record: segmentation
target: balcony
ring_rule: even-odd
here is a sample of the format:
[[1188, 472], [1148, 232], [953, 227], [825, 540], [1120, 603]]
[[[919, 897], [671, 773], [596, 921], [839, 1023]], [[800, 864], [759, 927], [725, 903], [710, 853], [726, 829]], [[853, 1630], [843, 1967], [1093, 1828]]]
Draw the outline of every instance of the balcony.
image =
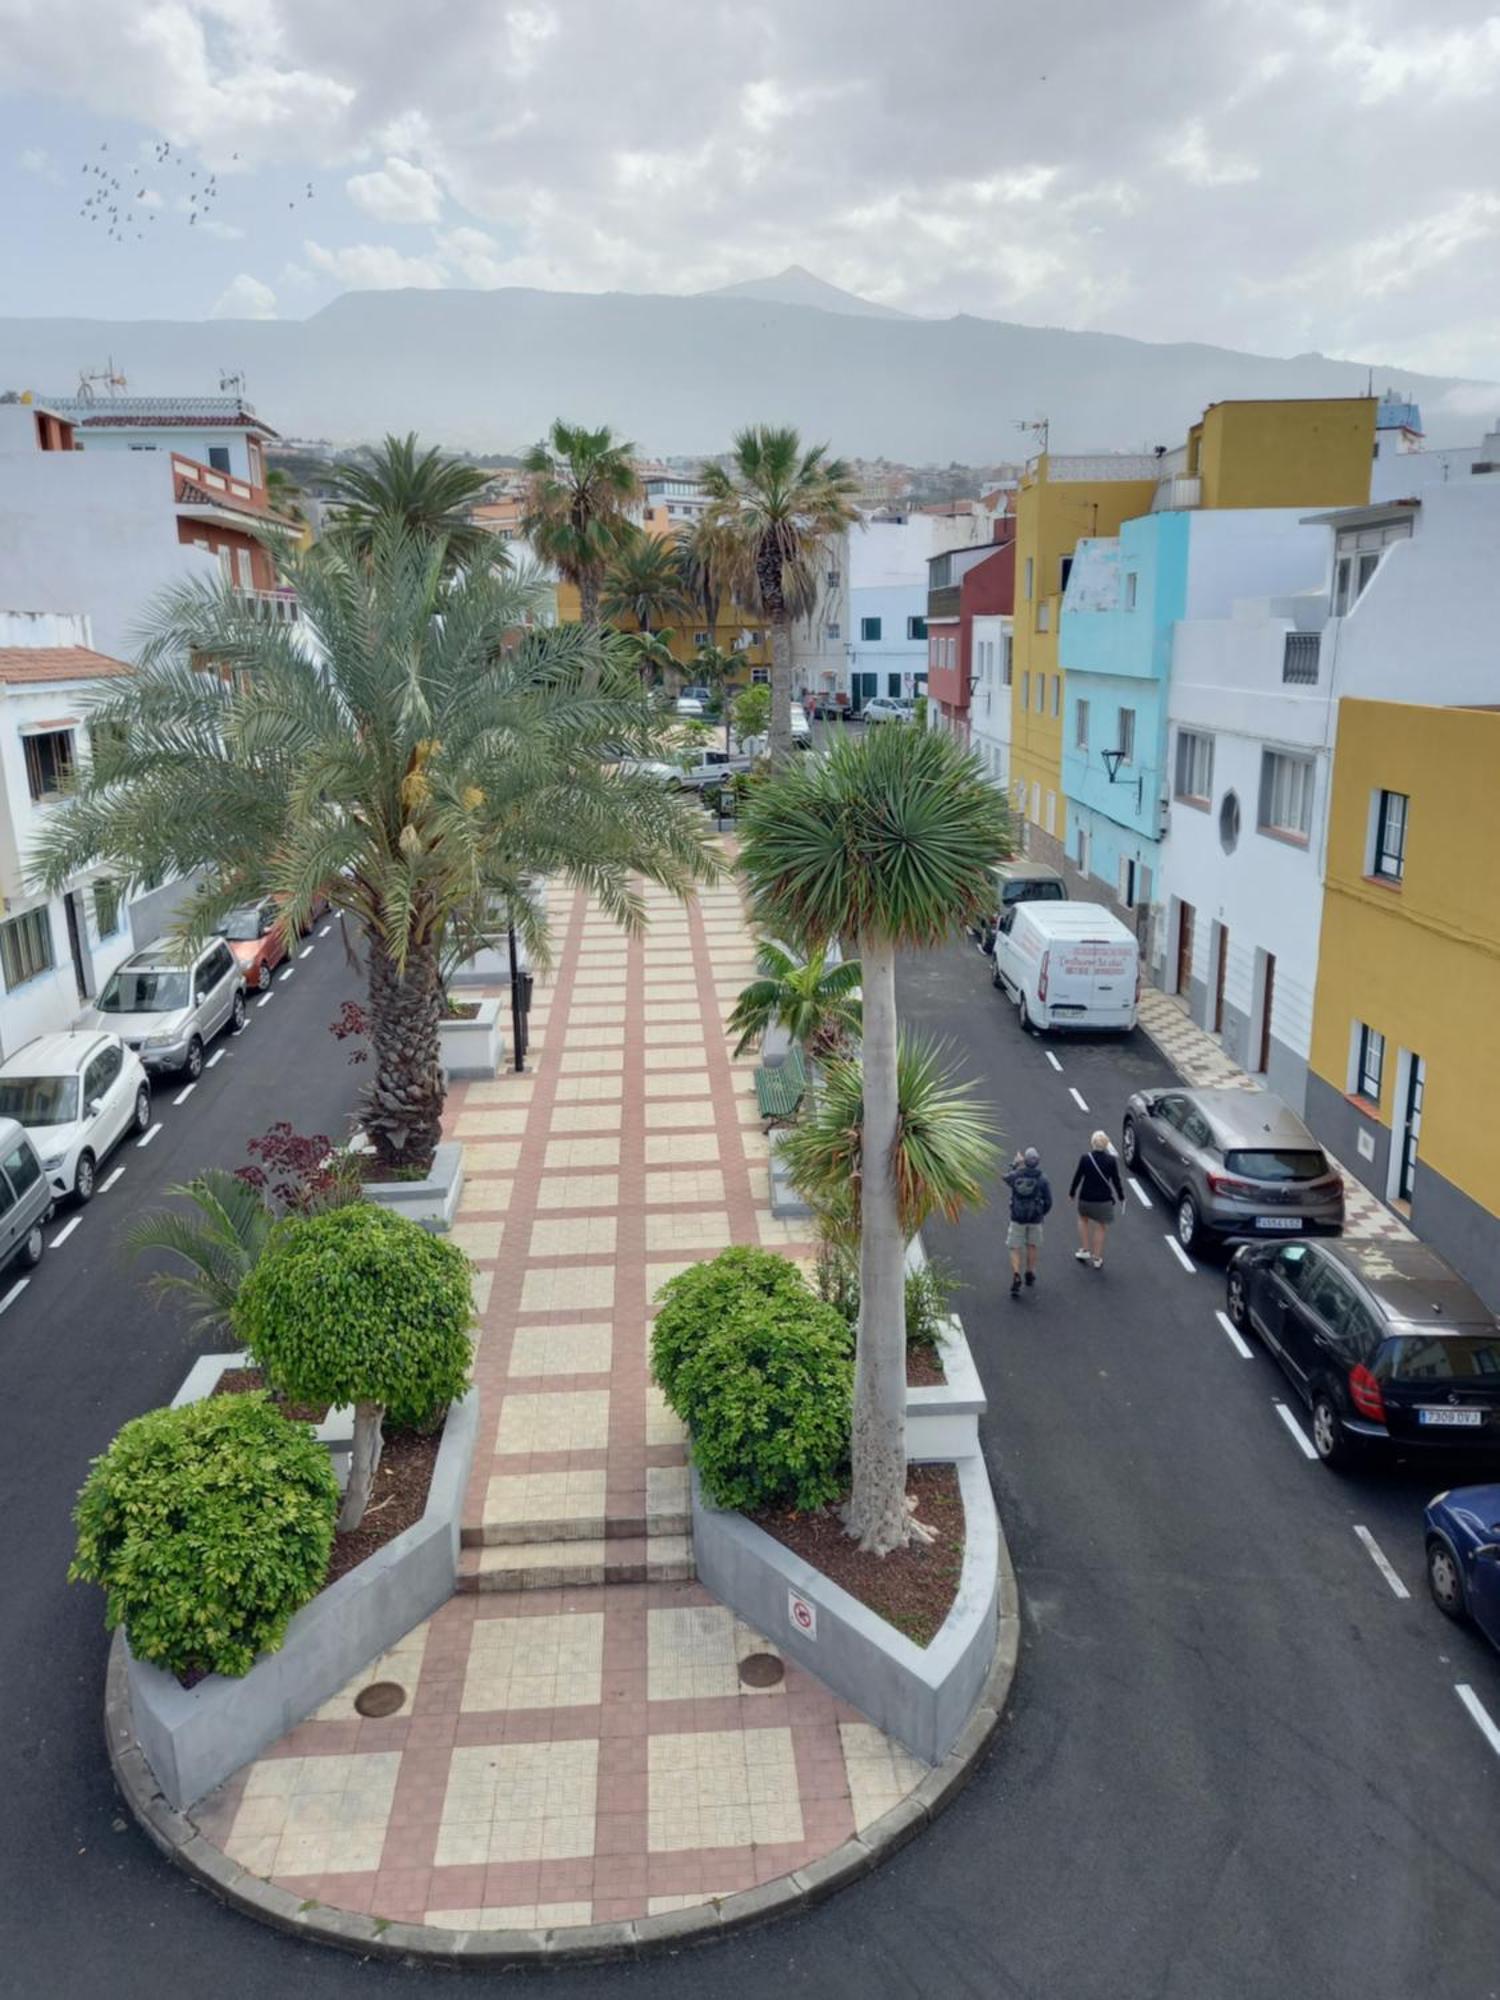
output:
[[240, 588], [236, 594], [252, 615], [266, 622], [289, 624], [297, 622], [300, 615], [297, 595], [294, 589], [282, 586], [270, 589]]
[[953, 583], [928, 591], [926, 617], [929, 622], [955, 619], [959, 616], [961, 584]]
[[1295, 685], [1316, 685], [1319, 677], [1320, 633], [1289, 632], [1285, 635], [1282, 668], [1282, 684]]
[[1151, 513], [1198, 508], [1201, 504], [1201, 479], [1196, 475], [1179, 474], [1164, 478], [1159, 482], [1151, 503]]

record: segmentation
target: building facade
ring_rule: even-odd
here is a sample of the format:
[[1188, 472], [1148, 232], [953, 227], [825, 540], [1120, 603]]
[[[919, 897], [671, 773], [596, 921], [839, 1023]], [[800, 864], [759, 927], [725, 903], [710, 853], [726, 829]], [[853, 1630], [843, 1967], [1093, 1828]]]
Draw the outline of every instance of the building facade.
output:
[[916, 512], [906, 518], [868, 521], [844, 537], [850, 584], [849, 597], [850, 632], [847, 687], [853, 708], [878, 695], [910, 699], [926, 691], [928, 674], [927, 595], [928, 559], [947, 525]]
[[975, 615], [972, 622], [971, 643], [972, 672], [969, 719], [969, 742], [991, 782], [1011, 800], [1010, 736], [1013, 618], [1010, 613]]
[[1012, 616], [1014, 605], [1015, 561], [1014, 518], [1002, 516], [996, 524], [994, 543], [944, 552], [929, 563], [928, 621], [929, 647], [929, 726], [943, 728], [966, 742], [970, 739], [972, 698], [980, 670], [975, 648], [975, 619]]

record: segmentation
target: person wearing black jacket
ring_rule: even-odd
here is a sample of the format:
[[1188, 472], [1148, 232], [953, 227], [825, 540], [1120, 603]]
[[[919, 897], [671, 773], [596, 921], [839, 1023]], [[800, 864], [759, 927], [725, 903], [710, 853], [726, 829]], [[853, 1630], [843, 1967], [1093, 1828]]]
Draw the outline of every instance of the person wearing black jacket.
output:
[[1091, 1135], [1090, 1150], [1081, 1155], [1068, 1190], [1077, 1203], [1080, 1248], [1075, 1252], [1075, 1258], [1098, 1269], [1102, 1267], [1105, 1235], [1118, 1210], [1123, 1210], [1125, 1198], [1118, 1162], [1106, 1132], [1096, 1131]]

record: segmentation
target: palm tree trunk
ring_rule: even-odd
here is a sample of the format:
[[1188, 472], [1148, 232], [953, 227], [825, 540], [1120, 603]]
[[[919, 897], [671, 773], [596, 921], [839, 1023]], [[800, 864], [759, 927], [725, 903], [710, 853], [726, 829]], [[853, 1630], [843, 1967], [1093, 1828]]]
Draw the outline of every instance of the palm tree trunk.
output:
[[349, 1532], [360, 1525], [370, 1500], [383, 1446], [382, 1426], [384, 1411], [381, 1405], [371, 1402], [357, 1402], [348, 1481], [337, 1523], [337, 1532]]
[[590, 571], [581, 574], [579, 580], [581, 619], [586, 626], [597, 626], [599, 622], [599, 580], [596, 574]]
[[864, 1549], [883, 1555], [907, 1540], [905, 1405], [906, 1401], [904, 1243], [891, 1167], [897, 1133], [898, 1099], [894, 946], [887, 939], [866, 935], [860, 939], [863, 994], [863, 1116], [860, 1195], [860, 1292], [852, 1434], [853, 1488], [845, 1519], [848, 1530]]
[[439, 1028], [443, 1004], [438, 951], [427, 943], [413, 948], [401, 970], [377, 940], [370, 939], [370, 1035], [376, 1071], [366, 1093], [365, 1127], [383, 1169], [430, 1168], [441, 1130], [444, 1089], [439, 1053]]
[[772, 665], [771, 672], [771, 712], [769, 734], [769, 750], [773, 763], [780, 763], [792, 754], [791, 713], [792, 670], [790, 621], [783, 612], [771, 624]]

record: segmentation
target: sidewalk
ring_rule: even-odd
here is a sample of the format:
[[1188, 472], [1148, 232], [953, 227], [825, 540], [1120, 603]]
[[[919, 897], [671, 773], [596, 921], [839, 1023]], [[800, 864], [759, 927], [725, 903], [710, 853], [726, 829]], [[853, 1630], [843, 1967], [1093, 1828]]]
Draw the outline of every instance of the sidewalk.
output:
[[[243, 1866], [318, 1904], [454, 1930], [550, 1929], [678, 1910], [785, 1876], [828, 1853], [901, 1801], [925, 1769], [713, 1600], [693, 1579], [684, 1432], [647, 1379], [650, 1301], [667, 1276], [731, 1243], [764, 1244], [811, 1263], [808, 1228], [769, 1215], [768, 1148], [755, 1107], [751, 1061], [733, 1062], [720, 1023], [753, 970], [753, 950], [735, 888], [707, 891], [690, 909], [652, 892], [647, 937], [627, 941], [579, 894], [557, 896], [554, 975], [538, 988], [529, 1072], [456, 1088], [446, 1128], [465, 1142], [467, 1180], [454, 1235], [478, 1267], [480, 1438], [465, 1508], [460, 1595], [191, 1814], [202, 1833]], [[353, 1698], [374, 1681], [397, 1682], [407, 1698], [389, 1719], [362, 1718]]]

